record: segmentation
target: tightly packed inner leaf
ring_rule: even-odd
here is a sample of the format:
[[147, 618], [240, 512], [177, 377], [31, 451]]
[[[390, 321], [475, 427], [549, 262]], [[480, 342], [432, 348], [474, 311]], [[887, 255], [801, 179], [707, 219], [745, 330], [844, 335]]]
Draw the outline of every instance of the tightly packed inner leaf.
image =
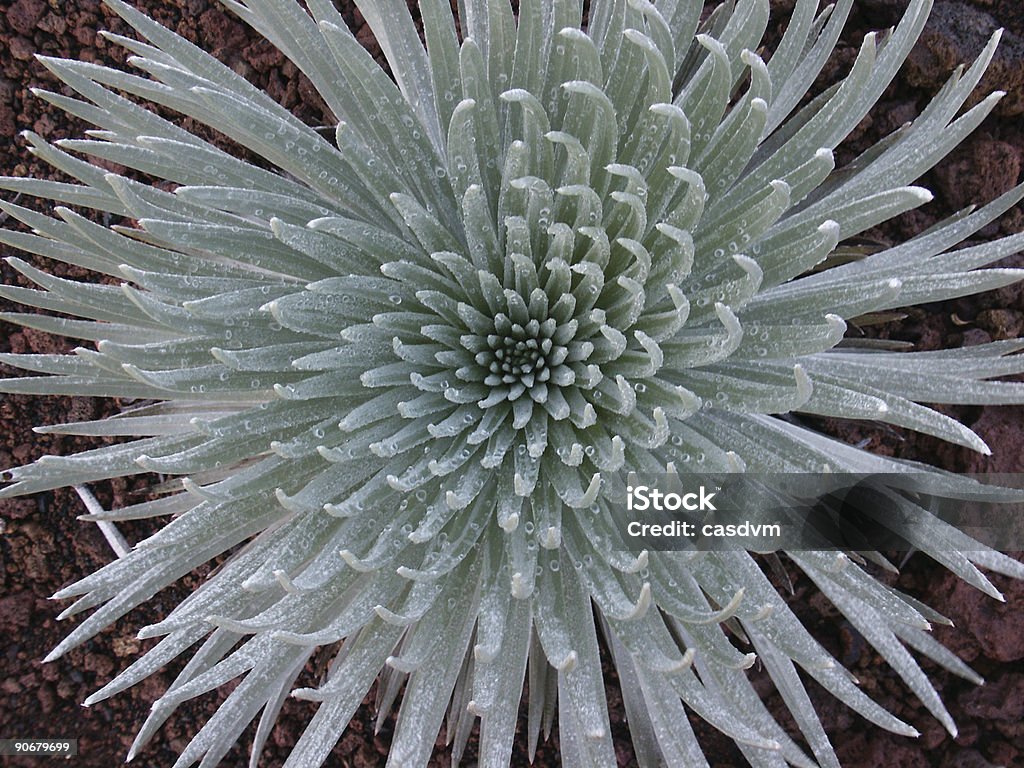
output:
[[[98, 521], [166, 516], [168, 524], [120, 558], [56, 595], [79, 598], [62, 615], [92, 611], [49, 656], [60, 657], [196, 566], [235, 549], [213, 578], [142, 635], [162, 640], [86, 702], [102, 701], [185, 653], [191, 659], [142, 726], [133, 755], [183, 702], [240, 677], [230, 696], [184, 751], [177, 765], [215, 765], [259, 712], [254, 763], [287, 694], [320, 703], [287, 766], [319, 766], [376, 678], [382, 718], [401, 700], [389, 766], [424, 766], [443, 723], [457, 761], [479, 717], [481, 766], [507, 765], [525, 684], [530, 754], [557, 717], [565, 765], [615, 765], [602, 679], [599, 634], [617, 667], [641, 765], [708, 765], [686, 720], [689, 709], [733, 738], [753, 766], [837, 764], [803, 685], [808, 676], [882, 728], [916, 733], [869, 699], [800, 624], [747, 552], [633, 552], [612, 520], [609, 481], [619, 472], [898, 472], [928, 468], [859, 451], [778, 414], [801, 413], [884, 421], [988, 452], [973, 431], [921, 403], [1022, 403], [1024, 384], [990, 380], [1024, 371], [1024, 339], [931, 353], [880, 349], [844, 339], [846, 322], [861, 315], [998, 288], [1021, 279], [1022, 271], [983, 268], [1024, 247], [1024, 235], [966, 249], [955, 247], [1024, 198], [1024, 186], [892, 248], [849, 262], [833, 258], [841, 241], [931, 200], [915, 182], [985, 118], [1002, 94], [962, 110], [994, 54], [998, 34], [969, 68], [958, 70], [918, 118], [839, 170], [832, 153], [888, 87], [922, 30], [932, 2], [914, 0], [894, 31], [866, 37], [846, 79], [797, 109], [834, 47], [853, 1], [797, 0], [789, 27], [767, 62], [757, 52], [768, 22], [769, 0], [728, 1], [705, 19], [693, 0], [520, 0], [462, 0], [457, 28], [447, 0], [420, 0], [422, 40], [403, 0], [356, 0], [387, 58], [392, 80], [358, 43], [328, 0], [223, 0], [300, 68], [338, 119], [331, 136], [305, 125], [237, 74], [119, 0], [105, 0], [144, 40], [107, 35], [130, 52], [136, 75], [87, 62], [41, 59], [80, 99], [44, 90], [37, 95], [96, 126], [85, 139], [49, 143], [27, 132], [31, 150], [78, 183], [5, 178], [0, 187], [60, 202], [52, 217], [3, 201], [0, 208], [32, 231], [3, 230], [0, 243], [125, 280], [120, 287], [59, 280], [14, 257], [9, 262], [41, 289], [2, 288], [0, 296], [76, 318], [7, 313], [5, 319], [87, 341], [71, 355], [3, 355], [0, 360], [40, 375], [2, 381], [4, 392], [113, 396], [142, 402], [114, 418], [46, 429], [136, 440], [13, 469], [4, 497], [151, 471], [178, 477], [153, 500], [87, 516]], [[884, 586], [841, 552], [788, 553], [951, 732], [955, 727], [907, 646], [970, 679], [978, 678], [926, 632], [942, 616]], [[978, 588], [999, 595], [976, 566], [1024, 577], [1019, 564], [941, 525], [912, 542]], [[812, 757], [770, 716], [744, 671], [761, 659], [801, 732]], [[146, 102], [190, 117], [262, 159], [258, 168], [155, 114]], [[291, 691], [315, 649], [342, 642], [321, 687]], [[155, 186], [102, 170], [87, 158], [112, 161], [161, 182]], [[106, 228], [73, 209], [108, 212], [127, 222]]]

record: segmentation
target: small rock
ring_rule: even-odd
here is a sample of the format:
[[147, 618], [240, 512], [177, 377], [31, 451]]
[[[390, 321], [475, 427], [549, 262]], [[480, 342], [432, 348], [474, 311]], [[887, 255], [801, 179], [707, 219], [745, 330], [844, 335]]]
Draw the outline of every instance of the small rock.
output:
[[[994, 308], [1013, 307], [1024, 307], [1024, 282], [1018, 282], [978, 296], [978, 302], [983, 306]], [[994, 263], [990, 266], [1002, 268], [1019, 269], [1024, 268], [1024, 253], [1019, 253]]]
[[921, 722], [914, 722], [913, 724], [919, 731], [921, 735], [918, 742], [924, 751], [930, 751], [937, 748], [949, 737], [948, 733], [940, 723], [933, 718], [929, 717], [921, 718]]
[[244, 29], [238, 21], [217, 9], [211, 9], [202, 13], [199, 19], [200, 34], [205, 40], [206, 46], [211, 50], [216, 51], [226, 48], [234, 48], [244, 41], [245, 35]]
[[42, 713], [45, 714], [52, 712], [56, 705], [56, 697], [52, 686], [44, 683], [37, 689], [37, 698]]
[[28, 462], [33, 452], [33, 446], [29, 443], [21, 443], [12, 449], [12, 455], [14, 459], [19, 465]]
[[15, 594], [5, 596], [0, 599], [0, 633], [13, 638], [24, 632], [29, 627], [34, 599], [33, 594], [26, 592], [20, 592]]
[[980, 730], [976, 721], [968, 721], [960, 725], [958, 734], [955, 740], [956, 744], [962, 746], [969, 746], [977, 743]]
[[65, 33], [67, 26], [67, 20], [62, 16], [52, 12], [47, 14], [37, 25], [38, 29], [49, 33], [55, 36], [60, 36]]
[[[946, 604], [958, 606], [959, 618], [956, 632], [965, 632], [971, 635], [985, 656], [999, 662], [1013, 662], [1024, 658], [1024, 617], [1019, 610], [1014, 609], [1024, 594], [1024, 588], [1009, 580], [1005, 580], [998, 585], [1003, 591], [1007, 602], [1001, 603], [961, 581], [956, 581]], [[942, 631], [937, 633], [937, 639], [944, 640], [952, 632]], [[941, 610], [943, 606], [935, 606]]]
[[21, 332], [30, 348], [31, 352], [39, 354], [60, 354], [68, 352], [71, 345], [66, 339], [39, 330], [28, 328], [24, 328]]
[[138, 654], [140, 647], [139, 642], [133, 638], [129, 637], [115, 637], [112, 641], [112, 649], [115, 655], [122, 658], [127, 657], [133, 657]]
[[992, 760], [992, 765], [1001, 767], [1006, 766], [1015, 768], [1022, 765], [1021, 760], [1022, 752], [1020, 748], [1021, 743], [1020, 739], [1015, 739], [1012, 744], [1005, 741], [994, 741], [986, 746], [986, 752]]
[[977, 319], [979, 325], [989, 331], [994, 339], [1013, 339], [1021, 337], [1024, 332], [1024, 312], [1016, 310], [1004, 309], [991, 309], [980, 312]]
[[880, 134], [888, 134], [913, 121], [918, 116], [918, 111], [914, 103], [910, 101], [893, 101], [880, 102], [874, 110], [874, 126]]
[[[967, 3], [946, 1], [936, 3], [924, 31], [908, 59], [906, 66], [906, 79], [910, 85], [936, 91], [946, 81], [958, 65], [971, 63], [981, 52], [991, 36], [1003, 24], [991, 15]], [[1008, 94], [997, 107], [997, 113], [1006, 117], [1024, 113], [1024, 39], [1011, 31], [1005, 31], [999, 47], [981, 83], [969, 100], [967, 106], [972, 106], [994, 90], [1005, 90]]]
[[959, 210], [973, 203], [980, 204], [986, 203], [1008, 191], [1016, 185], [1021, 169], [1021, 153], [1013, 144], [988, 138], [977, 138], [957, 148], [946, 162], [934, 171], [938, 189], [946, 200], [954, 209]]
[[837, 744], [837, 753], [841, 764], [887, 766], [894, 768], [927, 768], [928, 762], [919, 745], [908, 739], [900, 739], [886, 735], [882, 735], [857, 733], [852, 737]]
[[112, 660], [108, 657], [94, 652], [87, 654], [82, 668], [97, 675], [98, 679], [106, 679], [110, 677], [113, 671], [115, 666]]
[[6, 517], [12, 520], [18, 520], [26, 518], [37, 512], [37, 506], [32, 498], [26, 499], [13, 499], [5, 500], [4, 505], [4, 512]]
[[34, 51], [33, 43], [23, 36], [17, 35], [11, 38], [9, 42], [9, 51], [12, 58], [21, 61], [28, 61], [32, 59]]
[[268, 41], [262, 40], [254, 43], [244, 49], [243, 54], [244, 59], [255, 71], [263, 73], [279, 67], [284, 63], [284, 55]]
[[[1018, 449], [1024, 442], [1024, 410], [1017, 407], [997, 406], [984, 406], [977, 420], [969, 425], [993, 450], [993, 456], [987, 457], [977, 454], [970, 454], [963, 472], [1024, 473], [1024, 454]], [[1020, 637], [1020, 645], [1024, 659], [1024, 637]], [[1021, 630], [1024, 631], [1024, 614], [1021, 614]]]
[[984, 685], [967, 691], [958, 698], [965, 713], [973, 719], [987, 722], [1004, 736], [1016, 742], [1024, 735], [1024, 674], [1010, 673], [989, 681]]
[[30, 35], [37, 23], [42, 17], [46, 9], [45, 3], [41, 0], [16, 0], [8, 9], [6, 13], [7, 20], [13, 30], [22, 35]]
[[80, 23], [73, 28], [73, 36], [82, 47], [89, 48], [94, 48], [99, 38], [95, 26]]
[[985, 757], [975, 750], [962, 750], [964, 751], [948, 755], [940, 765], [940, 768], [994, 768], [993, 764], [986, 760]]
[[54, 121], [49, 113], [45, 113], [33, 123], [33, 131], [43, 137], [48, 137], [52, 134], [56, 127]]
[[962, 336], [962, 346], [966, 347], [970, 346], [974, 346], [991, 342], [992, 338], [988, 332], [979, 328], [971, 328], [964, 332]]
[[1001, 233], [1005, 235], [1012, 235], [1024, 232], [1024, 211], [1018, 205], [1004, 215], [999, 222]]

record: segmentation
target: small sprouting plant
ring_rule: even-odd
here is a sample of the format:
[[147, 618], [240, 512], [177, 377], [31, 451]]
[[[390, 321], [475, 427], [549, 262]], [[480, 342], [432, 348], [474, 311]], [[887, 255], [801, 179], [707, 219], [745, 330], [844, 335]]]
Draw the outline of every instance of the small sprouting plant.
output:
[[[79, 183], [4, 178], [3, 188], [61, 202], [52, 218], [6, 202], [0, 208], [33, 231], [2, 231], [4, 244], [125, 280], [120, 287], [60, 280], [14, 257], [10, 262], [41, 289], [3, 288], [3, 296], [66, 316], [8, 315], [6, 319], [87, 342], [72, 355], [4, 355], [1, 361], [41, 375], [3, 381], [4, 392], [112, 396], [140, 402], [115, 418], [45, 429], [134, 440], [10, 470], [4, 497], [151, 471], [180, 478], [154, 500], [88, 516], [108, 521], [167, 516], [167, 525], [104, 568], [57, 593], [78, 599], [62, 615], [92, 611], [48, 657], [55, 660], [200, 564], [234, 550], [215, 576], [140, 637], [162, 640], [86, 701], [92, 704], [138, 682], [182, 653], [192, 657], [141, 728], [133, 756], [182, 702], [241, 677], [220, 709], [184, 750], [177, 765], [215, 765], [258, 713], [254, 762], [287, 695], [319, 703], [287, 766], [320, 766], [377, 677], [385, 716], [403, 688], [389, 766], [424, 766], [443, 723], [457, 761], [479, 717], [481, 766], [507, 765], [525, 685], [530, 750], [557, 717], [565, 765], [614, 766], [598, 635], [616, 664], [641, 765], [708, 765], [685, 717], [688, 708], [733, 738], [753, 765], [837, 765], [797, 668], [877, 725], [905, 735], [916, 731], [871, 701], [799, 623], [748, 552], [630, 552], [609, 516], [608, 479], [619, 472], [897, 472], [927, 468], [858, 451], [781, 415], [791, 412], [884, 421], [988, 452], [978, 435], [923, 403], [1022, 403], [1024, 385], [989, 380], [1024, 370], [1023, 340], [926, 353], [881, 350], [844, 339], [847, 320], [872, 312], [970, 294], [1018, 281], [1020, 271], [982, 268], [1021, 248], [1021, 236], [957, 250], [953, 248], [1024, 197], [1024, 188], [861, 260], [830, 259], [844, 240], [931, 199], [913, 184], [991, 112], [999, 92], [960, 113], [993, 56], [998, 34], [972, 66], [957, 71], [917, 119], [839, 170], [832, 152], [882, 95], [921, 32], [932, 2], [914, 0], [894, 31], [866, 37], [846, 79], [802, 107], [800, 102], [830, 55], [853, 3], [798, 0], [786, 33], [767, 61], [756, 53], [769, 18], [769, 0], [727, 1], [705, 20], [695, 0], [520, 0], [516, 14], [504, 0], [461, 0], [458, 27], [446, 0], [419, 0], [424, 45], [404, 0], [357, 0], [389, 63], [392, 80], [358, 44], [329, 0], [224, 0], [306, 74], [339, 121], [329, 136], [302, 123], [227, 67], [119, 0], [106, 0], [143, 38], [107, 37], [131, 51], [135, 74], [85, 62], [41, 59], [81, 99], [46, 91], [38, 95], [96, 126], [87, 139], [50, 143], [26, 133], [32, 151]], [[973, 680], [976, 676], [927, 634], [934, 612], [884, 586], [842, 553], [788, 553], [951, 732], [955, 725], [906, 646]], [[1021, 564], [960, 539], [914, 542], [974, 586], [999, 594], [975, 566], [1022, 577]], [[810, 758], [770, 715], [744, 673], [760, 658], [805, 738]], [[248, 163], [147, 110], [149, 102], [203, 123], [260, 159]], [[317, 689], [291, 689], [315, 649], [339, 643], [327, 680]], [[80, 157], [113, 161], [159, 183], [106, 172]], [[108, 212], [126, 223], [105, 227], [72, 209]]]

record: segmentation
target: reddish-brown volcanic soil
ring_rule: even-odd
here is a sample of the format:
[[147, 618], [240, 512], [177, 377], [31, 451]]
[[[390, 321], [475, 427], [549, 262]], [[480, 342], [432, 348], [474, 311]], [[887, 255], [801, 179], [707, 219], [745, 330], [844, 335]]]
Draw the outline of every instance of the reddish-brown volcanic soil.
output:
[[[135, 629], [163, 615], [205, 576], [197, 572], [55, 664], [39, 662], [68, 630], [53, 619], [60, 607], [46, 598], [58, 589], [110, 560], [112, 553], [95, 527], [75, 520], [83, 510], [73, 492], [58, 492], [0, 503], [0, 648], [4, 662], [0, 679], [0, 737], [78, 737], [81, 753], [75, 765], [106, 768], [122, 760], [151, 703], [174, 676], [169, 669], [113, 699], [84, 710], [79, 703], [149, 645], [134, 639]], [[1024, 654], [1024, 585], [996, 577], [995, 582], [1008, 598], [1004, 605], [984, 597], [918, 554], [910, 560], [894, 585], [926, 600], [954, 620], [958, 628], [937, 630], [937, 636], [989, 680], [980, 689], [927, 666], [961, 729], [958, 739], [950, 739], [827, 602], [795, 573], [794, 610], [861, 681], [867, 692], [923, 732], [918, 740], [882, 733], [814, 688], [811, 692], [845, 766], [962, 767], [1024, 766], [1024, 678], [1018, 665]], [[937, 193], [933, 204], [869, 234], [888, 243], [920, 231], [967, 203], [989, 201], [1019, 180], [1024, 147], [1024, 17], [1019, 0], [939, 1], [927, 30], [901, 76], [839, 154], [842, 161], [917, 114], [955, 65], [974, 57], [995, 25], [1007, 27], [1003, 46], [985, 86], [1009, 92], [996, 114], [941, 166], [921, 181]], [[0, 126], [0, 174], [49, 177], [49, 168], [29, 155], [16, 133], [28, 128], [51, 140], [79, 136], [85, 127], [30, 95], [29, 87], [57, 88], [57, 83], [33, 57], [34, 53], [107, 63], [123, 61], [124, 54], [97, 34], [101, 28], [128, 34], [126, 26], [96, 0], [4, 0], [0, 10]], [[136, 5], [225, 61], [312, 125], [327, 122], [324, 106], [293, 65], [212, 0], [142, 0]], [[957, 471], [1024, 471], [1024, 408], [949, 408], [990, 442], [995, 454], [988, 460], [924, 437], [868, 425], [822, 422], [820, 427], [881, 453], [932, 462]], [[1014, 287], [980, 297], [913, 308], [904, 320], [874, 332], [930, 349], [1024, 336], [1024, 287]], [[48, 453], [68, 454], [95, 445], [81, 438], [32, 434], [32, 425], [99, 417], [117, 411], [119, 403], [87, 398], [37, 398], [0, 395], [0, 468], [20, 464]], [[328, 765], [364, 767], [383, 765], [392, 723], [373, 736], [373, 714], [367, 704], [341, 738]], [[146, 766], [169, 766], [224, 693], [180, 709], [136, 762]], [[892, 24], [908, 0], [858, 0], [848, 33], [821, 84], [834, 80], [848, 65], [864, 32]], [[310, 704], [288, 703], [260, 764], [280, 766], [310, 715]], [[0, 352], [68, 352], [72, 343], [2, 323]], [[635, 765], [613, 672], [609, 670], [608, 695], [620, 765]], [[734, 746], [705, 726], [696, 726], [713, 767], [743, 764]], [[145, 487], [145, 478], [101, 484], [95, 490], [103, 505], [121, 505]], [[986, 239], [1024, 229], [1024, 211], [1019, 207], [981, 233]], [[341, 1], [347, 20], [372, 51], [375, 45], [350, 1]], [[558, 763], [557, 740], [542, 746], [535, 764], [552, 767]], [[772, 0], [779, 14], [768, 37], [774, 40], [793, 0]], [[242, 745], [229, 754], [225, 766], [244, 766], [248, 749]], [[81, 270], [48, 263], [54, 273], [73, 278], [88, 277]], [[146, 523], [123, 526], [130, 541], [147, 534]], [[3, 282], [25, 284], [22, 277], [3, 264]], [[526, 765], [525, 746], [517, 742], [513, 765]], [[4, 765], [36, 765], [35, 759], [12, 759]], [[432, 764], [449, 765], [443, 746]], [[758, 680], [770, 702], [778, 698]], [[1024, 266], [1024, 255], [1007, 261]]]

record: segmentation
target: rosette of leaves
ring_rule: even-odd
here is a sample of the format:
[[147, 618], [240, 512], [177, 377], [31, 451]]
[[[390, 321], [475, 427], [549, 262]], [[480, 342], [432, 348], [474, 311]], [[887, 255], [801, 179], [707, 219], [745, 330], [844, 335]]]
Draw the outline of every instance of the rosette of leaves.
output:
[[[630, 552], [610, 518], [607, 478], [623, 471], [894, 472], [924, 469], [848, 447], [781, 413], [879, 420], [988, 452], [978, 435], [922, 403], [1008, 404], [1024, 401], [1024, 385], [990, 380], [1024, 370], [1021, 340], [919, 354], [844, 341], [849, 318], [988, 290], [1020, 280], [1020, 271], [982, 268], [1022, 248], [1021, 235], [974, 247], [955, 247], [1024, 197], [1021, 188], [900, 244], [849, 262], [838, 243], [931, 199], [913, 184], [991, 112], [999, 92], [962, 111], [994, 53], [996, 38], [970, 67], [958, 69], [918, 118], [838, 170], [832, 153], [887, 88], [921, 31], [932, 3], [914, 0], [895, 29], [866, 37], [845, 80], [800, 105], [833, 49], [853, 1], [798, 0], [783, 38], [766, 62], [757, 50], [769, 18], [769, 0], [728, 1], [703, 21], [701, 4], [687, 0], [521, 0], [516, 15], [504, 0], [461, 0], [458, 26], [446, 0], [419, 0], [420, 30], [402, 0], [357, 0], [389, 64], [390, 77], [357, 42], [329, 0], [224, 0], [304, 72], [339, 122], [327, 132], [305, 125], [233, 71], [119, 0], [106, 0], [143, 38], [106, 37], [129, 50], [136, 74], [85, 62], [41, 59], [71, 91], [37, 94], [96, 127], [85, 139], [50, 143], [28, 132], [31, 149], [77, 183], [5, 178], [3, 188], [60, 202], [51, 217], [5, 202], [0, 207], [33, 231], [3, 231], [5, 244], [126, 281], [119, 286], [60, 280], [14, 257], [9, 261], [40, 288], [4, 287], [3, 296], [61, 315], [7, 314], [6, 319], [87, 342], [71, 355], [4, 355], [2, 361], [40, 375], [3, 381], [4, 392], [106, 396], [140, 401], [113, 419], [45, 427], [45, 431], [133, 438], [118, 444], [10, 470], [4, 497], [152, 471], [172, 476], [156, 499], [86, 516], [95, 521], [166, 517], [167, 524], [114, 562], [56, 594], [77, 599], [62, 616], [93, 610], [48, 657], [60, 657], [196, 566], [232, 552], [212, 578], [140, 637], [162, 639], [86, 702], [102, 701], [184, 654], [190, 659], [141, 728], [133, 756], [183, 701], [240, 679], [176, 765], [215, 765], [259, 712], [253, 764], [288, 694], [319, 705], [286, 765], [319, 766], [376, 679], [380, 717], [401, 697], [389, 766], [424, 766], [443, 725], [457, 762], [478, 718], [480, 765], [507, 765], [525, 686], [529, 753], [557, 719], [565, 765], [615, 765], [602, 677], [599, 635], [616, 667], [640, 765], [708, 765], [685, 714], [691, 710], [733, 738], [754, 766], [838, 764], [802, 682], [808, 676], [878, 726], [911, 736], [915, 731], [872, 701], [806, 631], [747, 552]], [[833, 552], [788, 554], [951, 732], [955, 726], [908, 647], [975, 681], [979, 678], [926, 632], [939, 615], [882, 584], [850, 557]], [[976, 587], [999, 596], [977, 566], [1021, 577], [1021, 565], [948, 529], [913, 542]], [[744, 672], [757, 658], [764, 665], [803, 735], [807, 752], [769, 714]], [[210, 127], [258, 159], [243, 161], [145, 108], [154, 103]], [[318, 688], [292, 689], [312, 653], [334, 648], [329, 674]], [[106, 212], [124, 223], [104, 227], [74, 209]], [[83, 157], [112, 161], [138, 174], [106, 172]]]

